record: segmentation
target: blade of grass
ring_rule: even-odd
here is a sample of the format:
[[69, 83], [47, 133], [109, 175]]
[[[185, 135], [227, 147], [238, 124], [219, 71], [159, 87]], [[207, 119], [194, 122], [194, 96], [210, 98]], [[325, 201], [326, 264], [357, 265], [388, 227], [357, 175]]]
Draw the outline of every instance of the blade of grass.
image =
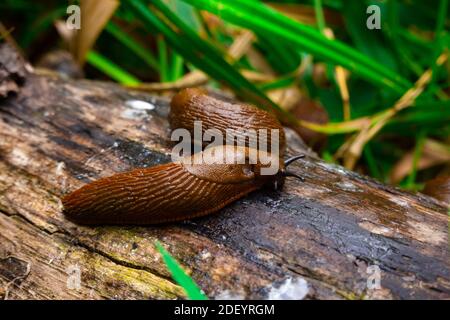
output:
[[89, 51], [87, 55], [87, 62], [101, 71], [107, 75], [111, 78], [124, 85], [136, 85], [140, 83], [138, 79], [121, 68], [103, 56], [93, 51]]
[[178, 54], [175, 52], [171, 52], [170, 57], [170, 65], [169, 63], [170, 69], [170, 81], [172, 82], [178, 80], [183, 74], [183, 67], [184, 61], [182, 57]]
[[390, 125], [395, 127], [402, 123], [411, 125], [409, 126], [424, 124], [428, 123], [430, 125], [429, 129], [439, 129], [439, 124], [446, 124], [450, 123], [450, 100], [444, 100], [446, 101], [439, 100], [441, 101], [429, 102], [417, 102], [417, 104], [408, 109], [403, 111], [395, 118], [390, 121]]
[[322, 4], [322, 1], [320, 0], [314, 0], [314, 6], [317, 23], [318, 29], [322, 34], [325, 28], [325, 22]]
[[391, 45], [395, 51], [398, 57], [403, 57], [398, 61], [411, 70], [416, 76], [420, 76], [424, 71], [422, 67], [413, 59], [411, 53], [400, 38], [399, 33], [401, 29], [399, 19], [398, 20], [399, 12], [399, 2], [391, 1], [386, 3], [387, 9], [386, 27], [385, 28], [387, 37], [390, 39]]
[[44, 34], [45, 30], [50, 28], [55, 20], [56, 20], [67, 14], [66, 13], [67, 8], [66, 6], [58, 8], [47, 13], [33, 23], [33, 27], [29, 29], [29, 32], [25, 33], [20, 41], [20, 45], [26, 50], [38, 36]]
[[384, 181], [384, 180], [378, 167], [377, 162], [373, 154], [372, 149], [370, 145], [370, 143], [367, 143], [365, 147], [363, 153], [364, 156], [367, 162], [369, 169], [371, 175], [380, 181]]
[[157, 59], [151, 54], [149, 50], [145, 48], [136, 41], [125, 32], [116, 24], [111, 21], [109, 21], [105, 29], [105, 30], [111, 34], [120, 42], [138, 56], [152, 68], [159, 71], [159, 65]]
[[448, 4], [448, 0], [441, 0], [437, 11], [438, 13], [434, 39], [436, 43], [433, 53], [432, 62], [431, 61], [432, 69], [432, 77], [429, 85], [432, 89], [436, 81], [437, 75], [437, 70], [439, 66], [437, 64], [437, 58], [442, 51], [444, 50], [445, 26], [447, 15]]
[[166, 82], [170, 81], [169, 77], [168, 62], [168, 57], [167, 59], [168, 52], [165, 39], [163, 37], [159, 36], [157, 39], [158, 54], [159, 60], [160, 82]]
[[322, 153], [321, 158], [325, 161], [329, 163], [335, 163], [333, 156], [329, 151], [325, 150]]
[[281, 77], [273, 81], [268, 82], [260, 84], [259, 87], [261, 90], [265, 91], [282, 88], [287, 87], [291, 85], [296, 81], [297, 75], [288, 74], [290, 75], [282, 77]]
[[269, 63], [272, 65], [275, 70], [283, 74], [291, 72], [298, 67], [301, 61], [301, 58], [299, 53], [291, 47], [279, 43], [278, 39], [272, 39], [269, 37], [265, 37], [261, 34], [256, 34], [259, 40], [257, 44], [264, 49], [264, 55]]
[[409, 42], [415, 47], [419, 50], [426, 51], [431, 51], [433, 47], [431, 43], [426, 41], [418, 36], [412, 33], [410, 30], [401, 28], [397, 32], [402, 39]]
[[[326, 25], [323, 10], [322, 1], [320, 0], [314, 0], [314, 7], [315, 15], [317, 22], [317, 26], [320, 33], [324, 35], [333, 40], [334, 40], [334, 34], [332, 38], [329, 35], [327, 36], [326, 29]], [[333, 66], [328, 63], [327, 65], [326, 72], [328, 79], [335, 79], [336, 82], [335, 76], [333, 73]], [[332, 32], [330, 28], [329, 31], [332, 35]], [[349, 120], [347, 119], [343, 118], [346, 120]]]
[[423, 129], [417, 136], [417, 140], [416, 147], [414, 151], [413, 162], [411, 173], [409, 174], [407, 179], [406, 182], [405, 188], [409, 189], [413, 189], [416, 179], [419, 160], [421, 157], [425, 140], [426, 138], [426, 133]]
[[157, 240], [155, 244], [158, 250], [162, 256], [164, 261], [172, 276], [175, 281], [185, 290], [186, 294], [190, 299], [195, 300], [208, 300], [207, 296], [203, 293], [191, 277], [187, 275], [183, 269], [178, 263], [162, 245]]

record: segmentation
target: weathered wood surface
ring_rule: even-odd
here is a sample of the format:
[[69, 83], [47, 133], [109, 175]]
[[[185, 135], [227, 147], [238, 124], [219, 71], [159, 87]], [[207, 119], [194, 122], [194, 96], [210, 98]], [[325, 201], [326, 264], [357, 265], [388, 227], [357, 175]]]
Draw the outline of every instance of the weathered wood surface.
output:
[[[104, 298], [145, 299], [184, 298], [183, 290], [173, 282], [153, 244], [158, 239], [188, 270], [209, 297], [271, 298], [279, 286], [290, 283], [301, 297], [302, 279], [306, 280], [308, 291], [306, 298], [326, 299], [371, 298], [450, 298], [450, 276], [448, 242], [448, 217], [445, 205], [425, 196], [406, 193], [321, 161], [312, 155], [292, 166], [295, 171], [305, 177], [305, 183], [289, 178], [283, 192], [260, 191], [236, 202], [217, 214], [187, 222], [151, 227], [82, 227], [67, 221], [61, 212], [60, 196], [92, 180], [137, 167], [149, 166], [169, 161], [171, 145], [167, 120], [168, 104], [166, 99], [129, 91], [113, 84], [88, 81], [73, 81], [30, 74], [18, 94], [0, 101], [0, 297], [11, 299], [100, 299]], [[377, 264], [381, 270], [381, 289], [367, 289], [367, 266]], [[156, 109], [149, 111], [135, 110], [125, 103], [132, 98], [150, 102]], [[293, 134], [288, 134], [288, 154], [302, 153], [301, 144]], [[77, 265], [81, 270], [80, 288], [74, 287], [69, 275]]]

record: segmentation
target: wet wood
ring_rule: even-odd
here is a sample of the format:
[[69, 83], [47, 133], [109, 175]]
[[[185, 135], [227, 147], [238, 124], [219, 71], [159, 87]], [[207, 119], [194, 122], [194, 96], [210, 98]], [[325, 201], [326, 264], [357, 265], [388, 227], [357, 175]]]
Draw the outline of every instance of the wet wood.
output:
[[[269, 298], [279, 296], [281, 286], [291, 288], [286, 297], [314, 299], [355, 299], [366, 298], [413, 299], [450, 298], [450, 276], [448, 242], [448, 217], [445, 205], [427, 196], [410, 194], [323, 162], [310, 153], [306, 159], [292, 166], [293, 170], [305, 177], [305, 183], [288, 179], [283, 192], [262, 191], [254, 193], [214, 215], [186, 222], [152, 227], [82, 227], [67, 221], [61, 212], [61, 196], [95, 179], [134, 168], [169, 162], [171, 146], [167, 117], [168, 99], [130, 91], [113, 84], [81, 80], [63, 80], [59, 78], [29, 74], [16, 94], [0, 101], [0, 297], [11, 299], [169, 299], [185, 297], [183, 290], [173, 282], [154, 246], [157, 239], [179, 260], [209, 297]], [[288, 130], [288, 155], [304, 152], [302, 142]], [[134, 109], [129, 101], [144, 100], [154, 106], [153, 110]], [[380, 288], [369, 285], [377, 268], [380, 268]], [[79, 283], [75, 281], [78, 271], [81, 278]]]

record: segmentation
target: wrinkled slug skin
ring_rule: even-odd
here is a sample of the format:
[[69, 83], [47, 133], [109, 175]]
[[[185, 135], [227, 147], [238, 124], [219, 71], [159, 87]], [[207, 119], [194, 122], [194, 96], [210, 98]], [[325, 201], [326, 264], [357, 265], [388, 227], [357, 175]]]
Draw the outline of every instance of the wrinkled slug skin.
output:
[[[239, 130], [246, 129], [244, 130], [252, 129], [256, 130], [263, 129], [279, 129], [279, 137], [280, 155], [284, 152], [286, 145], [284, 129], [275, 116], [250, 104], [233, 103], [217, 99], [208, 95], [205, 90], [197, 88], [189, 88], [180, 91], [172, 98], [169, 119], [170, 125], [172, 129], [185, 128], [193, 134], [194, 128], [194, 121], [202, 120], [202, 133], [209, 129], [215, 128], [221, 131], [225, 138], [226, 129]], [[268, 150], [270, 150], [270, 132], [269, 135]]]
[[[200, 167], [191, 166], [190, 168], [181, 163], [170, 163], [149, 168], [139, 169], [103, 178], [86, 185], [63, 198], [64, 214], [71, 220], [78, 223], [91, 225], [96, 224], [154, 224], [188, 219], [209, 214], [219, 210], [228, 204], [261, 187], [263, 182], [246, 176], [237, 164], [228, 168], [224, 165]], [[220, 172], [227, 172], [228, 178], [226, 183], [219, 181], [220, 177], [215, 177], [210, 174], [210, 170]]]

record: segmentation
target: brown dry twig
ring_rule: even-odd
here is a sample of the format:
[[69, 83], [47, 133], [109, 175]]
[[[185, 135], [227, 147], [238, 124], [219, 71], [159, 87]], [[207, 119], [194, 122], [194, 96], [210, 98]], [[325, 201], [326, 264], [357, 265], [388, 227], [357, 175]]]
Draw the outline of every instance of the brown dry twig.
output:
[[[351, 112], [350, 103], [349, 92], [347, 84], [347, 78], [348, 72], [341, 66], [337, 65], [335, 68], [335, 77], [340, 93], [342, 101], [343, 109], [343, 115], [344, 121], [349, 121], [351, 118]], [[333, 31], [329, 28], [325, 28], [324, 31], [325, 36], [332, 40], [335, 39]]]

